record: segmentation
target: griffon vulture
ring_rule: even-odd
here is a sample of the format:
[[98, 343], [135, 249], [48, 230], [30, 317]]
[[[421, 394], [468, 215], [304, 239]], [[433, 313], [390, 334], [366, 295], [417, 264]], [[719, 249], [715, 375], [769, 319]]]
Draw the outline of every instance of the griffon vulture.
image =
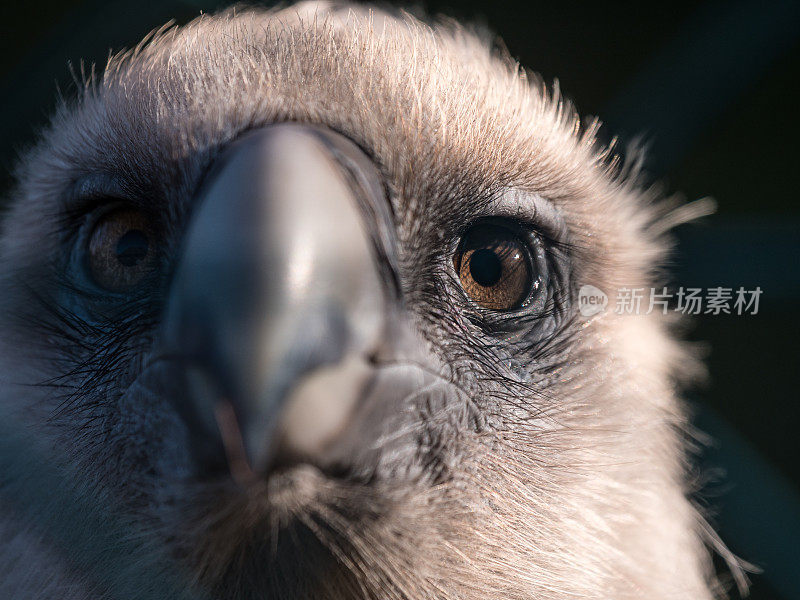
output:
[[19, 165], [0, 241], [0, 388], [5, 449], [19, 454], [0, 474], [0, 597], [19, 599], [100, 600], [140, 598], [286, 599], [709, 599], [719, 592], [707, 547], [718, 543], [692, 503], [687, 417], [676, 390], [696, 366], [661, 313], [580, 316], [575, 295], [582, 284], [607, 291], [656, 285], [668, 245], [663, 226], [670, 208], [595, 141], [596, 125], [583, 126], [570, 105], [481, 36], [450, 22], [427, 24], [411, 17], [358, 7], [304, 4], [279, 10], [237, 9], [160, 30], [129, 52], [114, 56], [74, 101], [65, 102]]

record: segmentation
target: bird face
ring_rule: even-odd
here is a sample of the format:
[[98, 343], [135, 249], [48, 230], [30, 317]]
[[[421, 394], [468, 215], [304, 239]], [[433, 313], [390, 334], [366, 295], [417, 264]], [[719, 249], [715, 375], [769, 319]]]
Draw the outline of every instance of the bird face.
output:
[[[611, 289], [649, 286], [665, 247], [657, 224], [663, 208], [621, 171], [563, 101], [475, 36], [451, 24], [432, 27], [407, 17], [314, 4], [273, 11], [228, 12], [160, 32], [135, 50], [112, 59], [101, 79], [90, 78], [78, 101], [64, 106], [18, 169], [18, 184], [2, 237], [2, 400], [9, 417], [31, 428], [52, 462], [80, 481], [79, 497], [124, 524], [140, 555], [165, 556], [165, 563], [144, 560], [137, 572], [154, 587], [166, 570], [209, 598], [425, 598], [710, 597], [698, 519], [684, 495], [681, 409], [672, 390], [682, 353], [657, 315], [579, 317], [573, 300], [579, 284]], [[74, 597], [112, 597], [115, 581], [82, 569], [80, 547], [66, 555], [30, 550], [33, 560], [54, 572], [29, 597], [57, 597], [65, 589], [85, 590]], [[7, 518], [14, 535], [48, 539], [36, 522]]]

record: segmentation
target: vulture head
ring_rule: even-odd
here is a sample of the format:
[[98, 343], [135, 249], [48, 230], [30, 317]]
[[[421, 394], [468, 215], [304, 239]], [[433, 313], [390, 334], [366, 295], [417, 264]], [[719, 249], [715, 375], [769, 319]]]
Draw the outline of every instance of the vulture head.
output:
[[[578, 289], [587, 284], [604, 291], [655, 286], [668, 243], [663, 235], [670, 208], [595, 141], [596, 124], [583, 125], [570, 106], [483, 37], [451, 23], [426, 24], [411, 17], [362, 8], [311, 3], [279, 10], [237, 9], [158, 31], [133, 50], [113, 57], [100, 77], [89, 79], [79, 97], [63, 105], [21, 163], [0, 239], [0, 394], [3, 420], [28, 447], [26, 468], [6, 469], [0, 482], [0, 590], [6, 598], [58, 599], [165, 598], [158, 587], [171, 578], [188, 598], [439, 599], [710, 598], [717, 592], [706, 547], [713, 535], [688, 498], [687, 420], [675, 388], [697, 363], [675, 339], [661, 311], [621, 316], [610, 309], [584, 318], [578, 309]], [[29, 492], [44, 468], [59, 485]]]

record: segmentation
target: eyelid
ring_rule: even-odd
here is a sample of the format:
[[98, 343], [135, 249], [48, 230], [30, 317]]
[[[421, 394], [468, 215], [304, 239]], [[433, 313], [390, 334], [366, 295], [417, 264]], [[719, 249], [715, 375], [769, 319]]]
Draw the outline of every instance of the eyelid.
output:
[[542, 238], [551, 243], [560, 246], [570, 246], [570, 236], [569, 229], [562, 213], [556, 205], [541, 195], [511, 188], [498, 195], [491, 205], [490, 216], [510, 219], [518, 223], [522, 229], [532, 230]]
[[67, 214], [67, 228], [65, 242], [77, 248], [83, 247], [88, 241], [89, 237], [97, 224], [101, 219], [110, 213], [126, 206], [127, 202], [121, 199], [104, 197], [93, 200], [87, 199], [80, 204], [73, 207]]
[[61, 214], [63, 221], [63, 229], [71, 238], [81, 235], [86, 228], [90, 232], [98, 221], [111, 211], [127, 207], [149, 215], [154, 228], [160, 231], [160, 215], [154, 212], [153, 207], [141, 196], [132, 193], [117, 174], [105, 172], [87, 174], [76, 179], [68, 188], [62, 198]]
[[114, 174], [104, 173], [92, 173], [80, 177], [73, 182], [64, 195], [62, 202], [65, 214], [77, 215], [88, 214], [100, 206], [107, 203], [128, 202], [133, 204], [135, 199], [129, 198], [118, 178]]
[[73, 198], [88, 197], [115, 196], [123, 195], [123, 186], [116, 175], [109, 173], [101, 172], [87, 174], [75, 180], [70, 189], [70, 194]]

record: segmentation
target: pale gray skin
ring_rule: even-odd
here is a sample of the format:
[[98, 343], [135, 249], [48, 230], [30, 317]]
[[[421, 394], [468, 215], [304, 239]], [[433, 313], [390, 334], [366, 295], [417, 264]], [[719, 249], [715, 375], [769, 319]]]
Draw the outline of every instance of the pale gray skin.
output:
[[[675, 389], [698, 371], [697, 362], [677, 343], [661, 315], [579, 317], [574, 292], [585, 283], [606, 290], [654, 286], [668, 247], [663, 231], [679, 217], [598, 146], [568, 105], [482, 39], [452, 24], [429, 26], [410, 18], [305, 3], [279, 12], [242, 11], [202, 17], [184, 28], [163, 30], [134, 51], [112, 59], [104, 74], [87, 82], [84, 95], [60, 109], [40, 140], [21, 162], [0, 246], [0, 396], [4, 419], [34, 450], [0, 481], [0, 597], [70, 600], [157, 597], [163, 577], [185, 577], [209, 598], [610, 599], [710, 598], [719, 592], [705, 545], [724, 550], [691, 503], [685, 413]], [[306, 463], [275, 477], [243, 486], [227, 478], [199, 478], [169, 386], [143, 386], [178, 251], [199, 180], [216, 155], [246, 130], [281, 121], [314, 122], [342, 133], [361, 146], [377, 164], [394, 214], [404, 312], [428, 369], [440, 375], [441, 384], [408, 397], [409, 430], [402, 453], [353, 456], [352, 475], [334, 476]], [[132, 299], [87, 298], [74, 290], [81, 276], [75, 202], [89, 194], [120, 197], [158, 216], [163, 232], [164, 277]], [[546, 308], [504, 315], [476, 309], [460, 288], [450, 259], [462, 231], [478, 218], [512, 215], [541, 237], [550, 269]], [[97, 521], [75, 522], [69, 498], [110, 512], [128, 535], [111, 528], [84, 548], [70, 534]], [[65, 484], [23, 496], [42, 458], [68, 474]]]

